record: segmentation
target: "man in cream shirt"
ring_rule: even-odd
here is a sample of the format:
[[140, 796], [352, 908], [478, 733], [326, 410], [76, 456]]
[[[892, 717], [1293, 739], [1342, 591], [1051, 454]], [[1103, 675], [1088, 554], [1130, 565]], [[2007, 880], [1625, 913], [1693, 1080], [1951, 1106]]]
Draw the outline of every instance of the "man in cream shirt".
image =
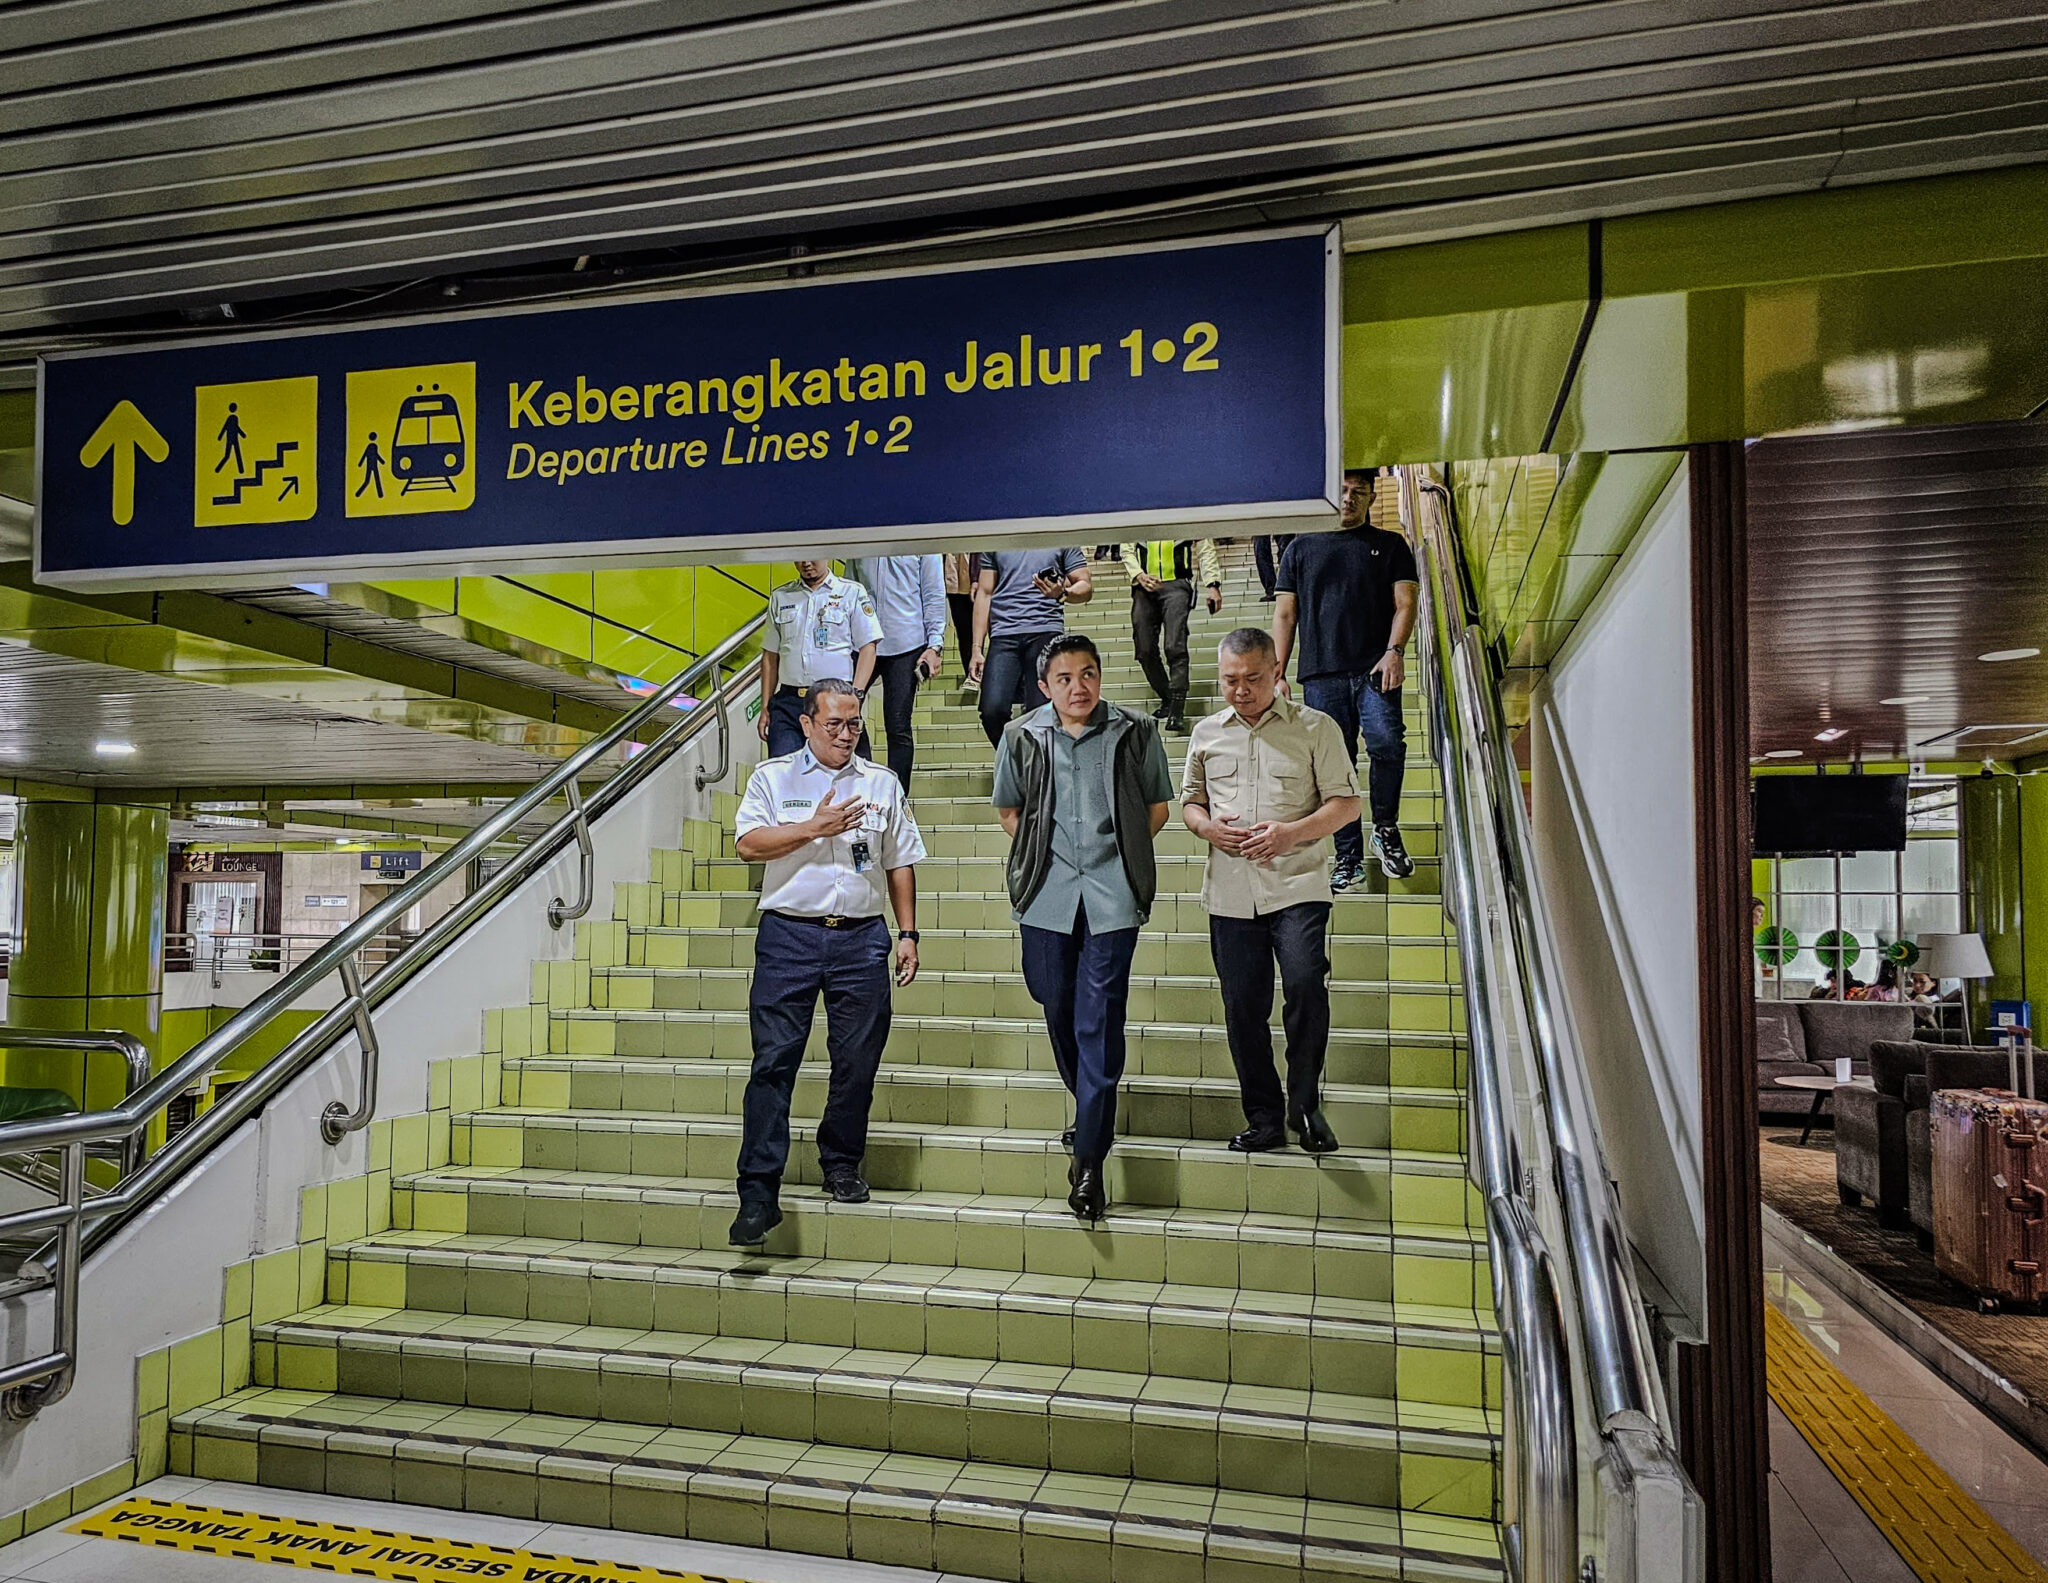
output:
[[[1327, 926], [1333, 898], [1327, 874], [1334, 832], [1359, 817], [1360, 796], [1354, 763], [1335, 719], [1279, 695], [1280, 668], [1272, 638], [1260, 628], [1239, 628], [1219, 644], [1219, 684], [1228, 707], [1198, 722], [1191, 737], [1182, 787], [1182, 820], [1210, 846], [1202, 893], [1223, 998], [1226, 1030], [1248, 1126], [1229, 1142], [1240, 1153], [1280, 1148], [1291, 1129], [1310, 1153], [1330, 1152], [1339, 1142], [1320, 1112], [1320, 1087], [1329, 1033]], [[1284, 1090], [1276, 1074], [1270, 1028], [1276, 959], [1282, 984], [1287, 1078]]]

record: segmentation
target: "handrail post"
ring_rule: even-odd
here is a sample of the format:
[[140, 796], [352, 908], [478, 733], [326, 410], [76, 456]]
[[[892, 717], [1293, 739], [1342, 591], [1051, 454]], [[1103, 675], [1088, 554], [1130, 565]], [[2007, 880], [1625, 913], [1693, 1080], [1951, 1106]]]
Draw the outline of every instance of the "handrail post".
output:
[[558, 930], [567, 922], [582, 918], [592, 906], [595, 884], [595, 862], [594, 847], [579, 783], [571, 778], [565, 789], [579, 851], [579, 889], [576, 901], [571, 903], [557, 897], [549, 903], [548, 916], [551, 928]]
[[361, 1088], [357, 1106], [352, 1110], [339, 1100], [330, 1102], [323, 1112], [320, 1125], [323, 1139], [330, 1145], [337, 1145], [348, 1135], [366, 1126], [374, 1113], [380, 1051], [374, 1029], [370, 1005], [365, 997], [357, 958], [351, 955], [340, 963], [339, 968], [361, 1053]]
[[59, 1200], [65, 1214], [51, 1258], [53, 1295], [51, 1353], [29, 1365], [4, 1372], [29, 1373], [30, 1378], [0, 1395], [0, 1416], [15, 1422], [26, 1421], [67, 1395], [75, 1376], [77, 1361], [78, 1299], [83, 1256], [86, 1146], [84, 1140], [73, 1140], [62, 1146]]
[[729, 707], [723, 698], [723, 663], [714, 663], [711, 672], [711, 684], [706, 701], [714, 710], [718, 744], [717, 769], [711, 770], [700, 763], [694, 770], [695, 789], [701, 792], [709, 785], [723, 779], [730, 769], [732, 753]]

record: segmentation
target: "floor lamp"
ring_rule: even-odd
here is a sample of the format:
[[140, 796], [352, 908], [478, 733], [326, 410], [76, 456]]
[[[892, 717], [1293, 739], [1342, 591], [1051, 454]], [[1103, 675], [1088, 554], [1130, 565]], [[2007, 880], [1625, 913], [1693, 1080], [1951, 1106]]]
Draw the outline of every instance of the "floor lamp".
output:
[[[1918, 940], [1921, 950], [1920, 970], [1939, 981], [1948, 979], [1978, 981], [1991, 978], [1994, 972], [1982, 935], [1969, 933], [1923, 935]], [[1971, 1038], [1967, 996], [1962, 1003], [1965, 1043]]]

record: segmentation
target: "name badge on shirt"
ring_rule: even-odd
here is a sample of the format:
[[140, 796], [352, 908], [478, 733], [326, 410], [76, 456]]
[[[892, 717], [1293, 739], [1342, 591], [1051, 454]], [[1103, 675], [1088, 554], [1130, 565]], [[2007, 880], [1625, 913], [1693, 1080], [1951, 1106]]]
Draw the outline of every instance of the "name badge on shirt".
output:
[[851, 855], [855, 874], [865, 874], [875, 865], [870, 845], [865, 838], [854, 840], [851, 846]]

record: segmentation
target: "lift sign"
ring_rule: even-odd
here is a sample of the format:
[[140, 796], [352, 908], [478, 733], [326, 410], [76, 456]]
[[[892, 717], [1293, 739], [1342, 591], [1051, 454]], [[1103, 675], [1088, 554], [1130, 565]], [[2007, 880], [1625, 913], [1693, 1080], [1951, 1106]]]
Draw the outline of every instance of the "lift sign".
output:
[[337, 331], [291, 331], [159, 348], [52, 355], [41, 362], [37, 577], [52, 584], [141, 589], [476, 569], [522, 563], [664, 563], [1014, 542], [1021, 535], [1083, 543], [1154, 525], [1328, 514], [1337, 490], [1335, 234], [1318, 231], [1223, 242], [528, 311], [490, 312]]

